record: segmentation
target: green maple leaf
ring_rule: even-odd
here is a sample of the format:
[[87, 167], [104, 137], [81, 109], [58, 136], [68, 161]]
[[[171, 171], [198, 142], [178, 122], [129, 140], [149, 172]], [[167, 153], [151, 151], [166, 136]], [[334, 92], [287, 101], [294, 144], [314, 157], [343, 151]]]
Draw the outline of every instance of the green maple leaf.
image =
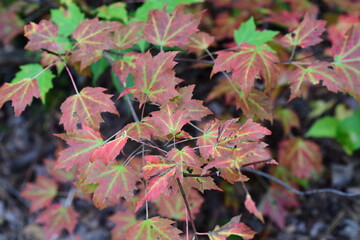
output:
[[235, 30], [234, 33], [235, 42], [239, 45], [243, 42], [247, 42], [249, 44], [255, 45], [259, 47], [260, 47], [265, 43], [273, 40], [274, 36], [278, 34], [280, 32], [276, 31], [268, 30], [261, 31], [257, 31], [256, 28], [255, 22], [253, 17], [250, 17], [246, 22], [242, 23], [239, 29]]
[[[50, 71], [45, 71], [37, 77], [36, 77], [40, 92], [40, 97], [43, 103], [44, 105], [45, 103], [45, 98], [47, 93], [53, 86], [52, 81], [54, 77], [53, 73], [49, 70]], [[20, 71], [16, 73], [15, 78], [10, 82], [13, 83], [17, 83], [21, 81], [22, 79], [27, 78], [38, 75], [43, 69], [43, 67], [39, 64], [28, 64], [20, 66]]]
[[65, 36], [69, 36], [74, 32], [77, 27], [84, 19], [84, 15], [76, 4], [72, 3], [68, 5], [68, 9], [60, 8], [62, 9], [53, 9], [49, 12], [51, 12], [51, 20], [57, 25], [59, 30], [58, 34], [61, 35]]

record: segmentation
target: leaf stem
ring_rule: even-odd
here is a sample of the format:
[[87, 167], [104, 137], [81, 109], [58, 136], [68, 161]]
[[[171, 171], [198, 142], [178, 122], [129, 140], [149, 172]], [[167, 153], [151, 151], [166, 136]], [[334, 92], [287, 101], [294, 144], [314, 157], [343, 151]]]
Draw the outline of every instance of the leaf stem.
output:
[[196, 234], [197, 233], [194, 221], [192, 217], [191, 212], [187, 198], [183, 187], [181, 183], [179, 178], [176, 178], [178, 185], [180, 189], [181, 194], [183, 198], [186, 208], [188, 212], [189, 217], [193, 231], [195, 235], [195, 239], [198, 240], [198, 238]]
[[69, 76], [71, 81], [77, 95], [78, 94], [79, 96], [79, 92], [78, 90], [75, 82], [70, 70], [65, 62], [63, 61], [64, 64], [67, 72]]
[[[125, 99], [130, 109], [130, 111], [132, 115], [135, 122], [140, 122], [138, 117], [131, 102], [130, 97], [127, 95], [125, 95]], [[104, 51], [103, 53], [105, 57], [111, 65], [113, 65], [114, 59], [110, 56], [108, 52]], [[125, 89], [124, 85], [120, 79], [115, 75], [119, 82], [121, 88], [124, 89]]]

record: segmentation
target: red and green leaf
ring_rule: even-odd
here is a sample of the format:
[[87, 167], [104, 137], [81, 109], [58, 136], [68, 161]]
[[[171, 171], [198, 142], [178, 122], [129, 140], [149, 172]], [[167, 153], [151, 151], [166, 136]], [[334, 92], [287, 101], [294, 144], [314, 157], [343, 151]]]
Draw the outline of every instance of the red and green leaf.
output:
[[326, 21], [322, 20], [315, 20], [315, 19], [311, 17], [309, 13], [306, 13], [303, 20], [302, 21], [299, 26], [290, 33], [286, 34], [280, 41], [285, 46], [300, 46], [304, 48], [315, 45], [322, 41], [323, 40], [319, 37], [325, 30]]
[[308, 140], [303, 139], [298, 137], [298, 138], [284, 140], [280, 142], [279, 147], [279, 160], [280, 164], [291, 172], [295, 176], [302, 178], [309, 178], [312, 176], [312, 172], [319, 172], [321, 169], [322, 157], [319, 146], [313, 142]]
[[89, 161], [96, 149], [102, 145], [103, 141], [101, 135], [85, 125], [83, 125], [81, 129], [66, 133], [67, 134], [56, 134], [54, 135], [66, 141], [69, 147], [64, 150], [60, 152], [59, 157], [56, 164], [56, 168], [64, 168], [68, 171], [75, 165], [86, 165]]
[[[181, 221], [186, 221], [186, 209], [183, 198], [180, 192], [176, 192], [171, 194], [167, 196], [161, 196], [156, 202], [158, 206], [160, 215], [168, 218], [175, 219]], [[193, 220], [195, 219], [195, 215], [200, 212], [200, 208], [204, 200], [202, 196], [195, 190], [192, 188], [186, 196], [188, 200], [189, 205]]]
[[38, 98], [40, 97], [40, 92], [38, 84], [37, 79], [25, 78], [15, 83], [5, 83], [0, 89], [0, 109], [6, 101], [12, 101], [12, 105], [14, 108], [15, 116], [19, 116], [24, 110], [26, 106], [32, 102], [33, 97]]
[[253, 87], [254, 87], [255, 79], [259, 78], [263, 78], [267, 91], [276, 85], [279, 70], [277, 65], [273, 63], [279, 61], [275, 53], [266, 45], [259, 47], [255, 45], [250, 45], [246, 43], [242, 43], [239, 50], [235, 51], [221, 51], [217, 52], [218, 56], [215, 60], [214, 66], [211, 75], [223, 71], [232, 72], [232, 76], [231, 78], [233, 82], [239, 84], [241, 92], [242, 90], [247, 96]]
[[45, 235], [45, 239], [56, 239], [64, 229], [68, 231], [71, 235], [73, 233], [76, 225], [78, 221], [77, 219], [79, 215], [72, 207], [67, 207], [63, 205], [59, 204], [54, 204], [49, 207], [36, 218], [35, 222], [43, 224], [43, 230]]
[[113, 240], [125, 240], [126, 236], [126, 231], [135, 224], [136, 224], [137, 220], [135, 215], [133, 211], [129, 209], [124, 210], [126, 211], [118, 211], [113, 215], [109, 217], [109, 220], [115, 223], [115, 227], [111, 230]]
[[134, 170], [129, 166], [125, 166], [121, 164], [116, 162], [106, 165], [100, 161], [96, 161], [91, 165], [86, 177], [85, 184], [98, 184], [93, 196], [93, 201], [95, 206], [100, 209], [103, 209], [107, 207], [116, 205], [120, 200], [121, 196], [128, 200], [131, 200], [134, 196], [134, 192], [137, 188], [136, 183], [139, 179]]
[[66, 131], [73, 131], [77, 129], [80, 124], [84, 124], [96, 130], [100, 129], [100, 123], [103, 122], [101, 115], [102, 112], [110, 112], [118, 115], [118, 113], [113, 102], [110, 99], [112, 95], [102, 93], [107, 89], [98, 87], [94, 88], [90, 87], [85, 87], [79, 93], [67, 98], [61, 106], [62, 116], [60, 120], [60, 124], [63, 124]]
[[330, 64], [323, 62], [316, 62], [318, 63], [313, 63], [306, 68], [301, 67], [297, 69], [289, 75], [291, 94], [289, 101], [295, 98], [303, 95], [302, 91], [302, 87], [307, 83], [308, 84], [310, 83], [316, 85], [320, 83], [325, 86], [326, 86], [328, 90], [335, 92], [340, 91], [345, 83], [342, 78], [338, 78], [335, 73]]
[[359, 93], [360, 91], [360, 26], [356, 27], [352, 27], [343, 38], [338, 42], [334, 44], [331, 50], [334, 56], [334, 62], [332, 62], [335, 71], [342, 84], [343, 84], [342, 91], [348, 92], [360, 101]]
[[49, 206], [54, 198], [57, 194], [58, 185], [57, 184], [54, 180], [43, 176], [39, 175], [34, 183], [26, 183], [25, 188], [21, 191], [21, 195], [25, 198], [31, 201], [30, 210], [29, 208], [30, 213], [32, 213], [36, 211], [45, 207]]
[[243, 223], [240, 222], [240, 216], [237, 216], [232, 218], [229, 222], [221, 227], [217, 226], [216, 226], [214, 230], [209, 232], [208, 235], [210, 239], [211, 240], [225, 240], [231, 235], [239, 236], [246, 240], [251, 239], [253, 238], [256, 233]]
[[174, 222], [168, 219], [158, 217], [154, 217], [146, 220], [139, 221], [126, 232], [126, 240], [160, 240], [158, 239], [165, 240], [181, 240], [180, 235], [181, 231], [173, 226]]
[[39, 24], [38, 24], [31, 22], [27, 25], [24, 28], [25, 35], [29, 40], [29, 41], [25, 47], [27, 49], [35, 51], [36, 50], [46, 49], [54, 52], [58, 52], [64, 49], [58, 44], [57, 40], [58, 28], [53, 22], [46, 20], [41, 20]]
[[151, 43], [161, 46], [176, 46], [183, 45], [187, 42], [189, 37], [194, 33], [198, 31], [198, 26], [201, 19], [202, 13], [194, 14], [184, 14], [184, 5], [178, 5], [172, 13], [168, 13], [164, 7], [162, 10], [154, 10], [150, 11], [148, 19], [149, 19], [143, 31], [144, 37]]
[[126, 136], [120, 136], [120, 137], [108, 142], [96, 149], [90, 159], [90, 161], [95, 161], [99, 160], [101, 161], [106, 165], [115, 161], [115, 158], [118, 156], [125, 145], [128, 139]]
[[142, 30], [142, 23], [140, 22], [132, 22], [128, 25], [124, 25], [119, 28], [119, 29], [115, 31], [114, 38], [114, 42], [117, 49], [126, 49], [131, 47], [138, 42], [141, 38], [140, 34], [137, 33]]
[[175, 73], [172, 68], [177, 64], [173, 60], [175, 56], [178, 52], [161, 52], [153, 58], [149, 51], [142, 55], [139, 55], [135, 62], [135, 68], [133, 72], [134, 82], [134, 87], [126, 89], [123, 92], [120, 96], [125, 95], [131, 93], [139, 100], [141, 106], [148, 101], [163, 104], [168, 103], [170, 100], [178, 95], [178, 93], [175, 89], [175, 85], [180, 81], [175, 77]]

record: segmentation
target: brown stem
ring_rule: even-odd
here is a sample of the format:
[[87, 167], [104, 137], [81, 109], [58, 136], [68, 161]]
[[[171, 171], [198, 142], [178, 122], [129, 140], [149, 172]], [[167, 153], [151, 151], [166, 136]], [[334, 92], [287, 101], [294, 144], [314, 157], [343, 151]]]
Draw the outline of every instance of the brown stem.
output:
[[198, 238], [196, 234], [197, 233], [194, 221], [192, 217], [188, 201], [184, 190], [179, 178], [176, 178], [177, 182], [179, 186], [180, 190], [182, 196], [188, 213], [191, 224], [194, 234], [196, 240], [198, 240]]

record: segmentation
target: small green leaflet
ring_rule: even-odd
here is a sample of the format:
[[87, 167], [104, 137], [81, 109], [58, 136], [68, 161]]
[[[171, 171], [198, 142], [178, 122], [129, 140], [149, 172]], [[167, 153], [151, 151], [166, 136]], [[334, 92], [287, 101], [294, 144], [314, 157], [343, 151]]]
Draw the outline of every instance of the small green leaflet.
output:
[[306, 132], [306, 137], [312, 137], [331, 138], [335, 138], [336, 136], [336, 132], [339, 124], [339, 120], [335, 118], [330, 116], [326, 116], [317, 120], [311, 127], [307, 133]]
[[108, 20], [120, 20], [124, 23], [127, 24], [128, 22], [128, 16], [125, 3], [117, 2], [118, 3], [114, 3], [107, 6], [105, 5], [98, 8], [97, 9], [97, 15], [100, 19], [101, 18]]
[[136, 10], [135, 15], [135, 17], [130, 21], [147, 21], [149, 12], [154, 9], [161, 9], [165, 6], [168, 13], [172, 13], [174, 11], [175, 7], [181, 4], [185, 4], [189, 5], [190, 4], [204, 2], [204, 0], [148, 0]]
[[[40, 92], [40, 97], [42, 101], [43, 104], [45, 104], [45, 98], [47, 93], [53, 86], [52, 81], [55, 76], [50, 70], [47, 70], [43, 72], [43, 73], [36, 77]], [[39, 64], [28, 64], [20, 66], [20, 71], [16, 73], [15, 78], [10, 82], [12, 83], [16, 83], [20, 81], [25, 78], [31, 78], [37, 75], [42, 71], [43, 71], [43, 67]]]
[[250, 17], [246, 22], [242, 23], [239, 29], [235, 30], [234, 33], [234, 37], [235, 41], [239, 46], [242, 42], [246, 42], [250, 44], [255, 45], [258, 47], [260, 47], [267, 42], [273, 40], [273, 37], [279, 33], [278, 31], [267, 30], [261, 31], [257, 31], [256, 28], [255, 22], [253, 17]]
[[53, 9], [49, 12], [51, 12], [51, 20], [58, 26], [59, 30], [58, 34], [64, 36], [70, 36], [75, 30], [80, 23], [85, 19], [84, 15], [79, 8], [75, 3], [70, 3], [67, 10], [63, 8], [55, 9]]

